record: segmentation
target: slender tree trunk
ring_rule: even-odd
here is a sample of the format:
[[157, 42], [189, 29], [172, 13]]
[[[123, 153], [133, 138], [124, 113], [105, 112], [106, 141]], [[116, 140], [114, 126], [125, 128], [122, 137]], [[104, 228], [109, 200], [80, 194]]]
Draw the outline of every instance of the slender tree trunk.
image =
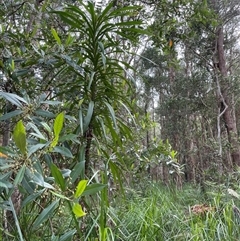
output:
[[224, 51], [224, 37], [223, 28], [219, 27], [216, 34], [216, 50], [218, 61], [218, 62], [217, 66], [221, 75], [221, 85], [220, 83], [221, 91], [221, 104], [223, 104], [225, 109], [224, 108], [223, 117], [228, 135], [228, 139], [231, 146], [231, 155], [234, 166], [240, 166], [240, 147], [238, 141], [238, 135], [236, 121], [234, 105], [232, 101], [232, 95], [229, 94], [228, 88], [228, 84], [226, 80], [228, 76]]

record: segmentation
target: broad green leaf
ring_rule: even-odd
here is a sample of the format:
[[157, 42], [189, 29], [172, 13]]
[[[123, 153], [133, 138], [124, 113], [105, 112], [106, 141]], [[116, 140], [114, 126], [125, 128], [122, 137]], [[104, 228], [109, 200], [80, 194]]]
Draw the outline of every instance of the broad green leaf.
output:
[[63, 127], [64, 118], [64, 114], [63, 112], [59, 114], [58, 114], [56, 118], [55, 117], [54, 126], [54, 134], [55, 136], [59, 136], [60, 133]]
[[61, 45], [61, 41], [55, 29], [53, 28], [51, 28], [51, 32], [56, 41], [57, 41], [58, 45]]
[[72, 209], [73, 213], [77, 216], [75, 217], [81, 217], [86, 215], [86, 214], [82, 209], [81, 205], [78, 203], [74, 203]]
[[56, 183], [60, 186], [61, 190], [64, 191], [66, 190], [66, 184], [61, 172], [60, 171], [55, 164], [52, 163], [50, 167], [51, 171], [52, 174], [54, 178]]
[[55, 147], [57, 144], [59, 139], [59, 135], [63, 127], [64, 118], [64, 114], [63, 112], [59, 114], [58, 114], [56, 118], [55, 117], [54, 126], [54, 138], [50, 146], [53, 147]]
[[87, 186], [82, 194], [82, 196], [91, 195], [95, 194], [100, 191], [107, 187], [107, 185], [106, 184], [94, 183], [95, 184], [91, 184]]
[[24, 125], [23, 124], [21, 119], [17, 124], [15, 128], [14, 127], [13, 138], [15, 143], [17, 147], [18, 147], [22, 154], [26, 154], [26, 133]]
[[73, 158], [73, 156], [71, 152], [68, 148], [60, 146], [56, 146], [52, 151], [53, 152], [59, 153], [66, 157]]
[[16, 186], [20, 183], [22, 182], [25, 172], [26, 168], [25, 163], [21, 168], [17, 174], [16, 178], [14, 180], [14, 186]]
[[33, 229], [35, 229], [35, 230], [44, 222], [48, 219], [51, 218], [52, 215], [54, 211], [57, 207], [59, 203], [59, 200], [57, 200], [52, 203], [46, 208], [42, 211], [33, 224]]
[[74, 194], [74, 198], [79, 198], [84, 191], [87, 185], [88, 181], [86, 180], [81, 180], [78, 184], [76, 190]]
[[20, 110], [14, 110], [14, 111], [7, 113], [4, 115], [0, 117], [0, 121], [3, 121], [9, 119], [18, 115], [22, 114], [24, 111]]

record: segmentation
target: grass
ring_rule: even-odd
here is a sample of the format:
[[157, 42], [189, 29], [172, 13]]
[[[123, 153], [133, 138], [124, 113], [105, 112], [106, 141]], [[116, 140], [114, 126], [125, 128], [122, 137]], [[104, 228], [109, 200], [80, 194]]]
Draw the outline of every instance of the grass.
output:
[[[143, 241], [147, 240], [166, 241], [183, 241], [187, 240], [198, 241], [202, 240], [206, 241], [215, 240], [223, 241], [240, 240], [240, 228], [238, 222], [238, 218], [233, 211], [233, 200], [226, 197], [223, 193], [216, 195], [209, 194], [207, 199], [201, 193], [199, 189], [189, 186], [180, 191], [164, 187], [158, 184], [152, 184], [147, 186], [145, 191], [141, 193], [129, 189], [129, 197], [125, 200], [117, 200], [115, 208], [112, 211], [112, 216], [117, 217], [115, 224], [115, 240]], [[191, 209], [191, 207], [198, 204], [200, 208], [206, 208], [205, 212], [194, 213]]]
[[[239, 207], [240, 203], [237, 197], [230, 196], [224, 188], [216, 189], [213, 186], [203, 195], [199, 187], [193, 186], [184, 186], [182, 190], [178, 190], [164, 186], [158, 183], [147, 183], [144, 188], [138, 190], [138, 188], [126, 189], [126, 198], [118, 196], [111, 200], [109, 208], [104, 207], [106, 214], [102, 213], [102, 219], [99, 215], [100, 211], [100, 195], [97, 196], [99, 202], [95, 202], [94, 212], [88, 212], [86, 218], [79, 220], [84, 227], [81, 240], [86, 241], [172, 241], [235, 241], [240, 240], [240, 212], [237, 207]], [[31, 217], [26, 211], [26, 217], [21, 216], [21, 228], [28, 227], [24, 230], [28, 240], [52, 240], [56, 241], [63, 240], [80, 240], [70, 236], [65, 239], [58, 238], [66, 233], [70, 230], [74, 230], [74, 226], [68, 212], [63, 209], [62, 212], [57, 212], [54, 218], [51, 222], [47, 222], [35, 232], [31, 233], [28, 224]], [[55, 239], [52, 235], [52, 229], [56, 235]], [[13, 238], [11, 240], [18, 240]]]

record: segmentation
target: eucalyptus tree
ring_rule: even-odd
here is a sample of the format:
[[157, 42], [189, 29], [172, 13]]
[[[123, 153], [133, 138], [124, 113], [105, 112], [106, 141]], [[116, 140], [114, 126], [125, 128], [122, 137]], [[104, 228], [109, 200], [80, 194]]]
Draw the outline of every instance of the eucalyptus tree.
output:
[[[152, 26], [154, 46], [159, 55], [165, 56], [166, 69], [162, 70], [159, 64], [153, 67], [160, 70], [157, 79], [155, 74], [156, 82], [160, 84], [160, 76], [165, 76], [165, 87], [161, 86], [159, 92], [162, 97], [160, 108], [166, 107], [162, 115], [162, 133], [167, 132], [166, 136], [172, 137], [173, 146], [179, 151], [182, 162], [186, 161], [187, 173], [194, 179], [205, 170], [212, 168], [223, 173], [223, 167], [229, 168], [233, 165], [239, 166], [239, 147], [237, 129], [237, 119], [235, 115], [235, 106], [237, 102], [236, 91], [238, 84], [233, 70], [236, 65], [233, 61], [233, 52], [237, 53], [237, 46], [233, 46], [237, 34], [229, 34], [229, 29], [237, 29], [236, 25], [239, 12], [239, 4], [235, 1], [175, 1], [171, 2], [167, 1], [149, 1], [155, 8], [154, 22]], [[172, 132], [168, 132], [171, 125]], [[231, 155], [230, 161], [227, 154]]]

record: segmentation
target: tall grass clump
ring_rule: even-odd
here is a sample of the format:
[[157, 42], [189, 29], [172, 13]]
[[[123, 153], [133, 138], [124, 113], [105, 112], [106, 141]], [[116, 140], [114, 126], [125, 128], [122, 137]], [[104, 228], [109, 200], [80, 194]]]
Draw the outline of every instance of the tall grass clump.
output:
[[152, 240], [161, 241], [183, 241], [187, 240], [198, 241], [202, 240], [206, 241], [215, 240], [223, 241], [240, 240], [239, 214], [237, 206], [231, 198], [226, 198], [227, 193], [221, 193], [214, 195], [210, 194], [206, 196], [201, 193], [200, 188], [186, 186], [181, 190], [177, 190], [155, 183], [146, 185], [146, 189], [139, 191], [129, 189], [126, 195], [126, 199], [117, 198], [109, 213], [113, 221], [114, 225], [113, 229], [115, 240], [144, 241]]

